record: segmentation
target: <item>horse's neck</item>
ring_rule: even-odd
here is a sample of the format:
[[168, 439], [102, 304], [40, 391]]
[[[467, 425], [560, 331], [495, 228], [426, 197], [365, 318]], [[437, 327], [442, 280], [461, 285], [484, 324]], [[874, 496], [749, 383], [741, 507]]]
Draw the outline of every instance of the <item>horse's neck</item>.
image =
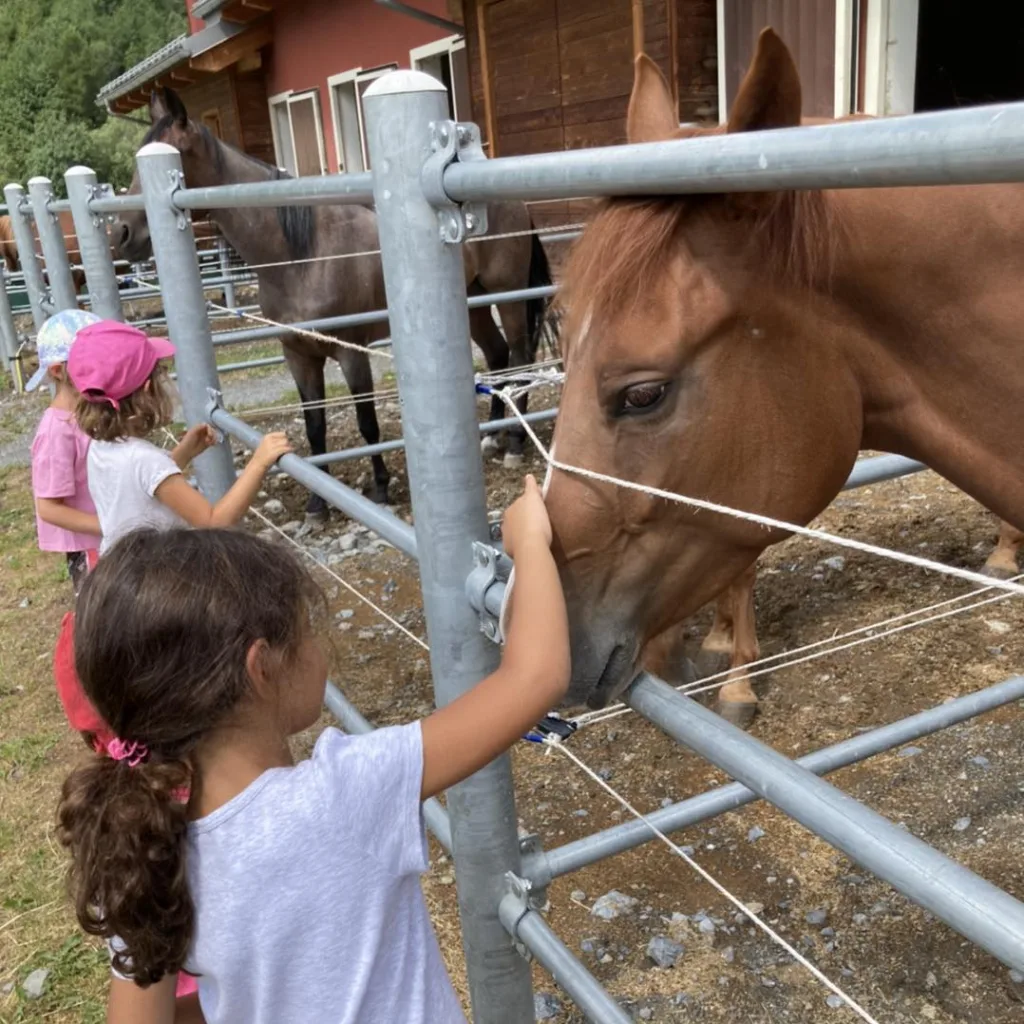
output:
[[[280, 227], [275, 207], [257, 207], [231, 208], [210, 211], [210, 220], [217, 225], [227, 240], [245, 262], [252, 265], [289, 259], [288, 247]], [[265, 181], [271, 178], [270, 169], [252, 161], [227, 146], [220, 146], [223, 157], [223, 170], [216, 184], [230, 184]]]
[[831, 300], [846, 358], [860, 384], [863, 400], [865, 447], [896, 451], [924, 461], [1004, 517], [1016, 522], [1024, 505], [1024, 449], [1020, 446], [1015, 414], [1024, 391], [1024, 296], [1018, 284], [1024, 275], [1024, 188], [1015, 185], [932, 189], [868, 190], [833, 194], [848, 236], [839, 247]]

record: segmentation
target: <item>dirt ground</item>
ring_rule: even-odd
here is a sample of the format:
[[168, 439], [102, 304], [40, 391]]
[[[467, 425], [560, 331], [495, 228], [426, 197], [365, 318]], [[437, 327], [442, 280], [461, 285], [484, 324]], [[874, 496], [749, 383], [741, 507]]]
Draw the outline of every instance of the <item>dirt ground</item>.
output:
[[[1006, 968], [766, 804], [758, 803], [673, 836], [741, 901], [762, 904], [764, 919], [882, 1022], [1007, 1023], [1024, 1020], [1024, 988]], [[661, 844], [653, 843], [555, 882], [548, 888], [551, 927], [639, 1021], [853, 1021], [853, 1012], [827, 1003], [827, 991]], [[777, 672], [759, 683], [762, 705], [752, 733], [788, 756], [796, 756], [1006, 678], [1018, 671], [1024, 654], [1022, 605], [1015, 599]], [[1020, 851], [1024, 722], [1016, 705], [834, 775], [833, 783], [1018, 898], [1024, 898]], [[756, 596], [763, 654], [776, 653], [968, 591], [969, 585], [797, 538], [765, 556]], [[992, 516], [930, 472], [846, 494], [820, 519], [823, 528], [978, 569], [996, 534]], [[426, 714], [432, 702], [425, 652], [355, 599], [327, 572], [319, 572], [335, 617], [332, 677], [370, 720], [383, 725]], [[729, 781], [632, 714], [578, 731], [571, 748], [642, 811]], [[513, 753], [520, 824], [550, 848], [623, 821], [626, 812], [565, 759], [524, 742]], [[418, 636], [424, 633], [416, 569], [393, 548], [362, 549], [335, 561], [332, 571], [371, 597]], [[460, 991], [465, 992], [452, 867], [437, 847], [424, 886], [446, 957]], [[58, 861], [43, 819], [37, 843], [48, 868], [38, 894], [6, 896], [0, 916], [0, 958], [23, 924], [19, 916], [60, 904]], [[38, 795], [80, 751], [60, 735], [35, 754], [42, 773], [28, 778]], [[100, 1019], [95, 1011], [38, 1012], [0, 984], [0, 1021]], [[285, 477], [270, 479], [261, 504], [275, 498], [285, 506], [271, 517], [280, 525], [301, 523], [307, 494]], [[96, 956], [78, 942], [65, 913], [46, 935], [61, 956], [88, 957], [92, 989], [100, 984]], [[503, 510], [519, 488], [519, 477], [492, 460], [486, 467], [490, 509]], [[595, 898], [616, 889], [638, 900], [633, 913], [603, 922], [589, 912]], [[535, 967], [535, 990], [552, 995], [550, 1021], [583, 1021], [548, 976]], [[656, 968], [645, 952], [656, 936], [669, 936], [686, 948], [674, 967]], [[350, 410], [330, 416], [331, 448], [361, 444]], [[392, 499], [399, 514], [411, 513], [403, 458], [391, 453]], [[352, 526], [337, 512], [324, 530], [299, 541], [322, 552]], [[12, 630], [22, 589], [4, 567], [4, 631]], [[17, 980], [35, 964], [25, 939], [17, 961], [0, 964], [0, 981]], [[367, 483], [369, 465], [360, 461], [336, 466], [336, 476], [354, 487]], [[256, 421], [261, 430], [284, 426], [298, 443], [303, 437], [302, 422], [291, 416]], [[22, 707], [18, 692], [3, 690], [0, 703], [5, 732]], [[380, 407], [384, 438], [400, 436], [397, 404]], [[13, 891], [31, 865], [0, 877]], [[694, 649], [709, 621], [707, 613], [693, 623]], [[826, 568], [822, 560], [839, 554], [842, 568]], [[544, 470], [535, 454], [526, 469]], [[0, 816], [19, 805], [15, 793]], [[307, 750], [315, 736], [298, 741]]]

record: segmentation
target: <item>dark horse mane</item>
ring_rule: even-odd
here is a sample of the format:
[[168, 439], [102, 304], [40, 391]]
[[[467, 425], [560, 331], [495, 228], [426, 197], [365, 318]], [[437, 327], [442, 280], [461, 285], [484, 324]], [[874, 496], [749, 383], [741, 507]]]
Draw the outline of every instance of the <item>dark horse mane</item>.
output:
[[[306, 259], [314, 254], [316, 242], [316, 221], [314, 209], [310, 206], [285, 206], [276, 208], [277, 219], [288, 249], [290, 259]], [[230, 149], [248, 162], [265, 171], [270, 180], [289, 179], [291, 175], [279, 168], [242, 151], [215, 137], [205, 125], [193, 122], [218, 173], [223, 174], [226, 167], [225, 150]], [[144, 143], [159, 141], [175, 122], [175, 116], [168, 113], [155, 122], [145, 134]]]

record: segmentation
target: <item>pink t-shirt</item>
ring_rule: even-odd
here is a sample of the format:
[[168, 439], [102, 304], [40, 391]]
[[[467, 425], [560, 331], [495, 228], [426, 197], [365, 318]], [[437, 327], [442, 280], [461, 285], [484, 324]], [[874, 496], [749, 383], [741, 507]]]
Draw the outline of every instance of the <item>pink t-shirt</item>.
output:
[[[44, 413], [31, 446], [32, 479], [33, 493], [36, 498], [62, 499], [70, 507], [83, 512], [95, 513], [95, 506], [89, 493], [87, 479], [87, 455], [90, 439], [78, 426], [71, 412], [50, 407]], [[36, 515], [39, 548], [45, 551], [69, 552], [93, 550], [99, 547], [101, 539], [98, 535], [69, 531], [44, 521]]]

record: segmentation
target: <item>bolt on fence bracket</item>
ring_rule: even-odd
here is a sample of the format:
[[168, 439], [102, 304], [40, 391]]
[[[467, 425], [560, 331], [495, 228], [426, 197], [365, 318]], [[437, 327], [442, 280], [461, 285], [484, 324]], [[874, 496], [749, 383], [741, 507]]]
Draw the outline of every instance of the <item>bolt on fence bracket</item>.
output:
[[518, 904], [516, 920], [511, 929], [510, 934], [515, 950], [528, 962], [532, 962], [534, 958], [533, 953], [518, 937], [518, 924], [530, 911], [535, 909], [531, 902], [531, 883], [510, 871], [505, 873], [506, 894], [514, 897]]
[[[111, 183], [98, 183], [90, 187], [89, 192], [90, 203], [93, 199], [113, 198], [115, 194]], [[103, 223], [112, 224], [116, 216], [112, 213], [104, 214], [91, 212], [92, 223], [94, 227], [100, 227]]]
[[[541, 836], [531, 833], [519, 836], [519, 848], [521, 857], [526, 861], [543, 857], [544, 852]], [[531, 909], [541, 912], [549, 908], [546, 885], [539, 885], [531, 879], [522, 879], [529, 891], [526, 901]]]
[[508, 583], [507, 559], [502, 559], [499, 551], [490, 545], [480, 542], [473, 542], [472, 549], [474, 567], [466, 578], [465, 592], [471, 606], [478, 611], [481, 631], [492, 641], [498, 642], [498, 619], [486, 609], [486, 593], [496, 583]]
[[426, 198], [437, 210], [440, 234], [443, 241], [450, 244], [460, 243], [467, 238], [486, 234], [488, 227], [486, 203], [454, 203], [443, 189], [444, 170], [454, 162], [467, 162], [487, 159], [482, 148], [479, 128], [474, 124], [445, 120], [430, 123], [431, 154], [424, 165], [421, 175], [421, 184]]

